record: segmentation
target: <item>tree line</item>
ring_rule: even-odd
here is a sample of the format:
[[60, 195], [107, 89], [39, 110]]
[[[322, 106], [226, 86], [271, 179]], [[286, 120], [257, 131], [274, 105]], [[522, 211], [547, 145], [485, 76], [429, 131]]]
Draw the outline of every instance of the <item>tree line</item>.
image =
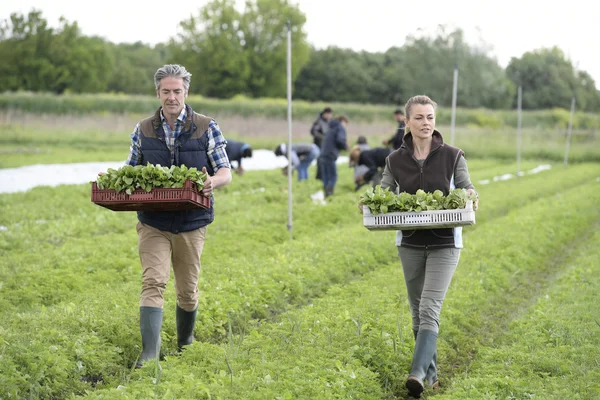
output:
[[292, 44], [293, 98], [310, 101], [403, 104], [409, 96], [420, 93], [428, 94], [442, 105], [451, 105], [454, 67], [459, 69], [458, 106], [503, 109], [515, 107], [518, 84], [523, 87], [523, 109], [569, 108], [571, 98], [575, 95], [579, 110], [596, 111], [600, 110], [600, 94], [590, 73], [578, 70], [558, 47], [537, 49], [511, 59], [507, 67], [502, 68], [486, 46], [468, 44], [461, 29], [449, 30], [440, 25], [434, 34], [426, 35], [416, 33], [407, 37], [403, 45], [380, 52], [354, 51], [333, 46], [318, 50], [308, 43], [303, 28], [307, 18], [290, 0], [249, 0], [243, 11], [236, 9], [234, 0], [214, 0], [180, 23], [180, 34], [154, 46], [142, 43], [113, 43], [100, 37], [83, 35], [77, 23], [62, 18], [56, 28], [50, 27], [40, 11], [34, 9], [26, 15], [15, 13], [0, 23], [0, 91], [24, 91], [61, 93], [88, 93], [109, 92], [133, 94], [153, 93], [153, 75], [158, 66], [168, 63], [183, 63], [193, 74], [191, 93], [218, 98], [229, 98], [240, 95], [256, 98], [286, 96], [287, 20], [291, 25]]

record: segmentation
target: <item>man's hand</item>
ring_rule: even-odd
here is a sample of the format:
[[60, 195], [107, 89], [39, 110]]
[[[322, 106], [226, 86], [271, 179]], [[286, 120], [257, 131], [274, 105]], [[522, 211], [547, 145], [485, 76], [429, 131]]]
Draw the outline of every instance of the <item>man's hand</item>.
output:
[[213, 184], [211, 176], [207, 173], [206, 167], [203, 167], [202, 172], [206, 174], [206, 179], [204, 183], [204, 186], [201, 193], [205, 196], [209, 198], [212, 194], [213, 190]]
[[386, 146], [389, 145], [389, 141], [388, 140], [384, 140], [383, 139], [382, 144]]
[[473, 203], [473, 210], [476, 211], [478, 210], [478, 205], [479, 197], [476, 192], [472, 189], [468, 189], [467, 192], [470, 196], [475, 195], [477, 200], [476, 199]]

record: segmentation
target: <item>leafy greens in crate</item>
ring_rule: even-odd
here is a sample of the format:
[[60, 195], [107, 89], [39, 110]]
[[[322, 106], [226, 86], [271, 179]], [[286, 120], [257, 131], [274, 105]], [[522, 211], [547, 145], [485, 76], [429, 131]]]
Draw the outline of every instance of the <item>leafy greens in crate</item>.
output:
[[360, 199], [360, 204], [368, 206], [371, 212], [375, 215], [382, 213], [401, 212], [417, 212], [435, 210], [448, 210], [465, 208], [468, 200], [476, 201], [476, 195], [469, 195], [465, 189], [452, 189], [446, 197], [441, 190], [436, 190], [432, 193], [426, 192], [420, 189], [414, 194], [403, 192], [397, 195], [389, 190], [389, 188], [382, 188], [379, 184], [375, 188], [371, 187], [364, 192]]
[[154, 188], [183, 188], [186, 180], [190, 180], [196, 183], [198, 192], [203, 189], [206, 174], [196, 168], [189, 168], [184, 165], [178, 166], [165, 167], [158, 164], [154, 165], [149, 163], [146, 165], [131, 166], [127, 165], [116, 170], [109, 167], [107, 173], [98, 177], [96, 182], [99, 189], [112, 189], [118, 192], [124, 191], [129, 195], [135, 190], [139, 188], [149, 192]]

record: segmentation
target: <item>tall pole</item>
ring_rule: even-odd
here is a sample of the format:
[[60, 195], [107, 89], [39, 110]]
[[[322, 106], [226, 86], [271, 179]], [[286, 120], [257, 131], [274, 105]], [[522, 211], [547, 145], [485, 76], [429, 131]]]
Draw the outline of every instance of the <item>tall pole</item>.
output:
[[570, 144], [572, 132], [572, 128], [574, 117], [575, 108], [576, 100], [575, 96], [573, 95], [571, 103], [570, 117], [568, 126], [566, 143], [566, 147], [564, 161], [564, 166], [567, 167], [568, 163], [568, 157], [570, 149]]
[[522, 124], [522, 86], [519, 82], [518, 90], [517, 107], [517, 114], [518, 118], [517, 123], [517, 176], [519, 176], [521, 172], [520, 164], [521, 160], [521, 146]]
[[456, 111], [457, 96], [458, 74], [458, 64], [455, 64], [453, 80], [452, 104], [451, 127], [451, 145], [454, 146], [455, 140], [455, 133]]
[[291, 25], [289, 19], [287, 22], [287, 94], [288, 108], [287, 112], [288, 122], [288, 146], [287, 150], [288, 168], [288, 220], [287, 227], [290, 233], [290, 240], [293, 240], [292, 223], [292, 145], [292, 60]]

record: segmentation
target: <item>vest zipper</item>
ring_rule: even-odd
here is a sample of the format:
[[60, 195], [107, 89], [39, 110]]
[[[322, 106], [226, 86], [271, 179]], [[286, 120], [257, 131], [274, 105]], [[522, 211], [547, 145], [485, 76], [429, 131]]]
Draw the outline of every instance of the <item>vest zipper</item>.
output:
[[424, 185], [423, 178], [423, 168], [430, 157], [442, 147], [442, 145], [440, 145], [430, 152], [424, 161], [422, 165], [420, 164], [414, 155], [414, 151], [413, 150], [412, 157], [415, 162], [416, 162], [419, 167], [420, 171], [420, 186], [422, 189]]
[[[414, 151], [413, 150], [412, 157], [415, 162], [416, 162], [419, 167], [420, 171], [420, 186], [422, 189], [424, 185], [423, 180], [423, 168], [430, 157], [436, 152], [444, 145], [442, 144], [431, 151], [423, 162], [422, 166], [418, 161], [414, 155]], [[429, 246], [426, 242], [425, 246], [425, 250], [427, 251]]]

